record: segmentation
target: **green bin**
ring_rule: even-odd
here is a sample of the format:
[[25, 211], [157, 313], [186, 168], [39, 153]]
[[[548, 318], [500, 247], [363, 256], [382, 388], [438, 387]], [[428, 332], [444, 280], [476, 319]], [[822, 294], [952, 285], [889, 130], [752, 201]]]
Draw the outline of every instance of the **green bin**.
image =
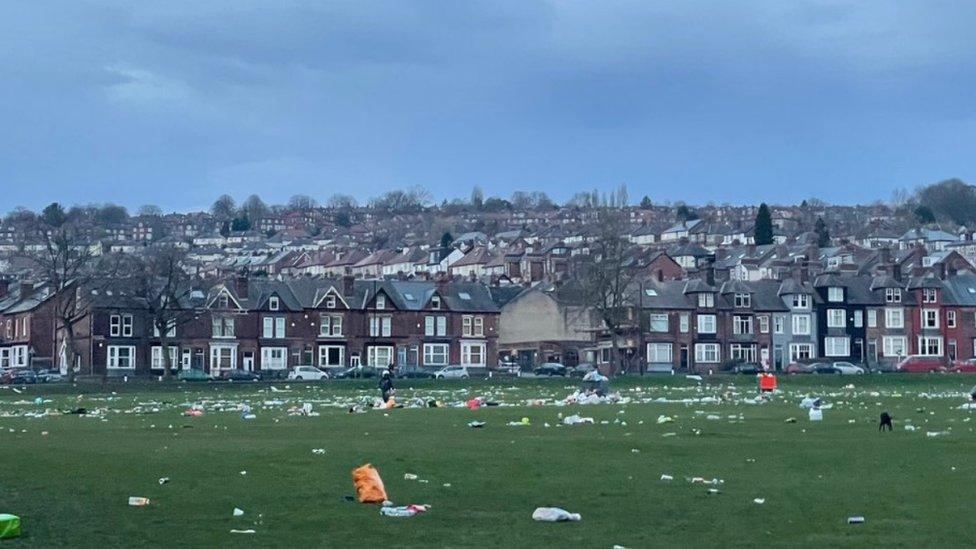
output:
[[10, 514], [6, 514], [0, 513], [0, 539], [4, 539], [17, 537], [21, 535], [20, 517]]

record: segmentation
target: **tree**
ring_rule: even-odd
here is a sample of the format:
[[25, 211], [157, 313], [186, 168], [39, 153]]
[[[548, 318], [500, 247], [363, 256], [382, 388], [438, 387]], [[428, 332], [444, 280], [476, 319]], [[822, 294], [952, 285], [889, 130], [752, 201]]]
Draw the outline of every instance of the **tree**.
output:
[[941, 218], [946, 218], [958, 224], [970, 224], [976, 220], [976, 187], [969, 185], [958, 179], [950, 179], [920, 188], [917, 193], [918, 204], [928, 208], [936, 219]]
[[831, 244], [831, 239], [825, 222], [822, 217], [818, 217], [815, 226], [815, 232], [817, 236], [817, 243], [819, 247], [829, 247]]
[[326, 207], [333, 210], [350, 210], [358, 207], [358, 202], [353, 196], [344, 194], [334, 194], [328, 198], [326, 202]]
[[913, 213], [917, 222], [921, 224], [925, 224], [934, 223], [936, 220], [935, 216], [931, 209], [928, 206], [920, 205], [914, 209]]
[[162, 216], [162, 209], [156, 205], [148, 204], [140, 207], [138, 211], [138, 216], [149, 217], [158, 217]]
[[252, 194], [245, 199], [241, 206], [241, 215], [252, 221], [260, 220], [268, 215], [268, 207], [264, 201], [256, 194]]
[[335, 214], [335, 224], [340, 227], [346, 228], [352, 225], [350, 214], [346, 211], [340, 211]]
[[756, 245], [767, 245], [773, 243], [773, 228], [771, 214], [768, 207], [765, 203], [761, 203], [758, 210], [755, 220], [754, 232]]
[[128, 213], [125, 207], [110, 203], [102, 205], [98, 208], [95, 214], [95, 220], [103, 224], [117, 224], [125, 222], [128, 218]]
[[238, 217], [231, 220], [230, 230], [234, 232], [241, 232], [250, 230], [252, 225], [250, 221], [247, 217]]
[[499, 212], [507, 210], [512, 210], [513, 206], [509, 201], [496, 197], [489, 197], [485, 202], [484, 207], [484, 211], [489, 212]]
[[676, 216], [683, 221], [688, 221], [698, 219], [698, 215], [697, 212], [685, 204], [683, 203], [678, 203], [676, 210]]
[[220, 222], [228, 221], [234, 217], [236, 212], [236, 201], [230, 196], [226, 194], [219, 196], [218, 198], [211, 207], [211, 214]]
[[645, 195], [642, 199], [640, 203], [640, 208], [643, 210], [649, 210], [653, 207], [653, 203], [649, 197]]
[[157, 247], [149, 248], [142, 256], [130, 256], [128, 259], [126, 280], [133, 296], [137, 298], [144, 309], [148, 320], [158, 338], [164, 359], [163, 378], [168, 379], [176, 366], [174, 359], [169, 353], [171, 333], [178, 333], [182, 326], [199, 317], [200, 311], [194, 292], [200, 290], [199, 281], [194, 280], [184, 269], [185, 252], [174, 247]]
[[316, 208], [318, 205], [317, 201], [308, 195], [298, 194], [300, 195], [295, 195], [290, 198], [288, 203], [288, 207], [291, 211], [308, 212]]
[[454, 239], [450, 232], [445, 231], [442, 235], [440, 241], [441, 248], [449, 248], [453, 245]]
[[371, 199], [369, 204], [372, 209], [396, 214], [405, 213], [418, 213], [431, 202], [431, 193], [419, 185], [406, 190], [397, 190], [389, 191], [379, 197], [375, 197]]
[[51, 227], [60, 227], [68, 220], [63, 207], [58, 202], [53, 202], [43, 209], [40, 219], [43, 223]]
[[606, 208], [598, 213], [595, 238], [590, 245], [590, 253], [580, 255], [579, 274], [578, 280], [581, 285], [583, 300], [603, 323], [610, 335], [612, 348], [611, 367], [615, 372], [620, 371], [619, 339], [624, 333], [625, 325], [631, 321], [631, 294], [639, 272], [629, 267], [631, 257], [632, 245], [623, 235], [627, 234], [627, 223], [622, 211]]
[[64, 223], [57, 227], [38, 221], [31, 228], [31, 232], [41, 245], [24, 254], [33, 264], [35, 272], [48, 284], [52, 293], [52, 314], [54, 322], [54, 332], [61, 336], [62, 356], [69, 381], [73, 381], [76, 371], [79, 339], [77, 335], [78, 324], [86, 315], [87, 298], [93, 294], [96, 271], [104, 277], [100, 280], [111, 280], [111, 269], [97, 267], [95, 256], [90, 245], [74, 223]]
[[471, 197], [471, 204], [473, 208], [477, 211], [482, 211], [484, 207], [484, 194], [482, 190], [479, 186], [475, 186], [472, 190]]

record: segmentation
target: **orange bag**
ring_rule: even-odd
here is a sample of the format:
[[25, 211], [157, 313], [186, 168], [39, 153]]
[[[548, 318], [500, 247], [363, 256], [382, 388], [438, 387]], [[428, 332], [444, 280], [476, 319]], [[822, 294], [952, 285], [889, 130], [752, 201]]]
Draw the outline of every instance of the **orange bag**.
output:
[[388, 499], [385, 490], [382, 480], [378, 472], [370, 463], [366, 464], [352, 471], [354, 483], [357, 493], [358, 499], [360, 503], [375, 503], [380, 504]]

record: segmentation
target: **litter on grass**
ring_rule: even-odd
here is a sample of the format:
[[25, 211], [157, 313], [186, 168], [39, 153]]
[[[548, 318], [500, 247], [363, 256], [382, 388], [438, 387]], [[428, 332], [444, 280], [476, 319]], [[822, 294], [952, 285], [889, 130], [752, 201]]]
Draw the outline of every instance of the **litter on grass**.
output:
[[557, 522], [580, 521], [582, 516], [578, 513], [571, 513], [563, 509], [554, 507], [540, 507], [535, 509], [532, 515], [532, 519], [536, 521], [547, 522]]
[[130, 496], [128, 499], [128, 505], [138, 507], [145, 506], [149, 505], [150, 501], [149, 499], [144, 497]]
[[385, 506], [380, 509], [381, 516], [398, 517], [411, 517], [426, 512], [430, 507], [430, 505], [424, 504], [414, 504], [406, 506]]

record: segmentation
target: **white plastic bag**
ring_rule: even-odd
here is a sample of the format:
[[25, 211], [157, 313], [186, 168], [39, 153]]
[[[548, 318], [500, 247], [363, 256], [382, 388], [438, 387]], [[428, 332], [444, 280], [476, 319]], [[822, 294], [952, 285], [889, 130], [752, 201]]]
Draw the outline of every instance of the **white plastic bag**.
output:
[[547, 507], [541, 507], [534, 510], [532, 517], [536, 521], [551, 522], [574, 521], [581, 521], [581, 515], [577, 513], [571, 513], [561, 508]]

